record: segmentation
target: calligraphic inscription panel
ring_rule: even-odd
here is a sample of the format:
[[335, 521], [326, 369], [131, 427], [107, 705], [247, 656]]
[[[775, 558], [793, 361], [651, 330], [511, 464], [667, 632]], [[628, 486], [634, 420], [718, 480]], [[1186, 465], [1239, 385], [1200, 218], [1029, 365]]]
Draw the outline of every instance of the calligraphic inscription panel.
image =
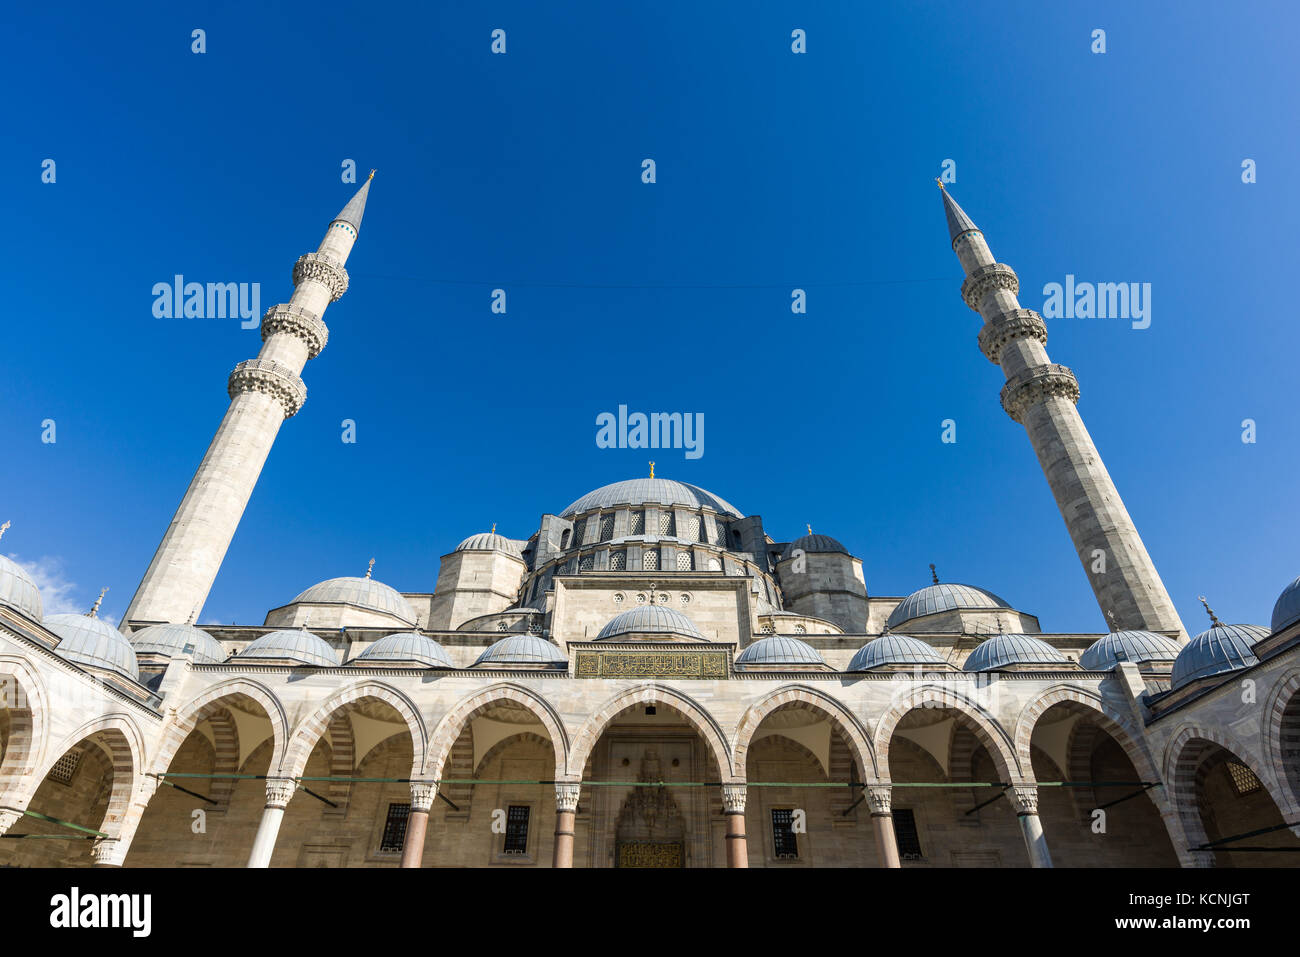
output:
[[575, 675], [580, 678], [680, 678], [721, 679], [727, 677], [726, 653], [722, 651], [657, 651], [582, 651], [577, 654]]
[[621, 868], [683, 868], [683, 843], [627, 842], [618, 844], [617, 855], [617, 866]]

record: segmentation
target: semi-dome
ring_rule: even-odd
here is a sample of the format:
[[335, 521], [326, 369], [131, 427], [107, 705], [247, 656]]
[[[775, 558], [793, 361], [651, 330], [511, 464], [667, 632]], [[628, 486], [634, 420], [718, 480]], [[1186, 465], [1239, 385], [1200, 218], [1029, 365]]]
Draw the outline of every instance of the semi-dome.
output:
[[825, 661], [817, 651], [805, 642], [786, 636], [768, 636], [751, 644], [735, 658], [734, 664], [741, 667], [751, 665], [825, 665]]
[[1004, 634], [991, 637], [980, 643], [964, 662], [963, 670], [967, 672], [986, 672], [1013, 665], [1034, 664], [1050, 664], [1069, 665], [1069, 661], [1061, 652], [1040, 639], [1021, 634]]
[[783, 559], [788, 558], [797, 550], [801, 550], [805, 553], [835, 553], [850, 554], [847, 548], [837, 540], [829, 536], [810, 533], [788, 544], [781, 555]]
[[355, 662], [376, 663], [414, 663], [434, 667], [451, 668], [455, 667], [443, 647], [430, 637], [413, 632], [402, 632], [386, 636], [371, 644], [356, 657]]
[[221, 644], [209, 633], [190, 624], [159, 624], [148, 626], [133, 633], [129, 640], [137, 654], [157, 654], [171, 658], [186, 654], [191, 655], [195, 663], [204, 664], [219, 663], [228, 658]]
[[1174, 663], [1171, 678], [1171, 688], [1176, 690], [1197, 679], [1226, 673], [1255, 665], [1258, 661], [1251, 648], [1254, 644], [1268, 635], [1270, 630], [1258, 625], [1227, 625], [1218, 623], [1195, 637], [1181, 650]]
[[1300, 620], [1300, 577], [1298, 577], [1282, 592], [1274, 606], [1271, 619], [1271, 629], [1275, 633]]
[[743, 517], [741, 512], [724, 500], [703, 489], [689, 484], [661, 478], [640, 478], [616, 482], [590, 492], [572, 503], [560, 513], [561, 517], [568, 518], [591, 510], [648, 504], [665, 505], [678, 505], [692, 508], [707, 507], [737, 517]]
[[946, 663], [945, 659], [933, 646], [922, 640], [904, 635], [886, 633], [868, 642], [855, 655], [846, 670], [850, 672], [867, 671], [887, 665], [941, 665]]
[[78, 665], [113, 671], [138, 681], [139, 676], [138, 664], [132, 644], [118, 629], [97, 618], [74, 613], [52, 615], [44, 619], [45, 627], [60, 637], [60, 642], [54, 651], [60, 656]]
[[706, 640], [692, 621], [682, 613], [663, 605], [649, 605], [628, 610], [615, 616], [598, 633], [596, 640], [609, 639], [624, 635], [644, 633], [687, 636], [699, 640]]
[[324, 581], [312, 586], [297, 596], [291, 604], [307, 603], [314, 604], [345, 604], [371, 611], [387, 614], [411, 624], [416, 624], [416, 613], [409, 603], [393, 588], [371, 578], [342, 577]]
[[5, 556], [0, 555], [0, 605], [10, 608], [28, 618], [40, 622], [43, 617], [43, 608], [40, 594], [33, 578], [24, 568]]
[[493, 532], [473, 534], [457, 545], [454, 551], [480, 550], [491, 551], [502, 551], [516, 558], [522, 559], [522, 553], [518, 545], [512, 540]]
[[333, 648], [317, 635], [300, 629], [275, 631], [262, 636], [253, 641], [238, 654], [236, 658], [287, 660], [318, 667], [335, 667], [340, 663]]
[[516, 634], [500, 639], [484, 651], [475, 662], [475, 665], [503, 665], [514, 664], [537, 665], [567, 665], [568, 660], [557, 646], [538, 636], [530, 634]]
[[1108, 672], [1121, 662], [1140, 664], [1151, 662], [1170, 662], [1176, 660], [1183, 647], [1175, 640], [1152, 632], [1139, 630], [1125, 630], [1108, 634], [1097, 640], [1080, 655], [1079, 662], [1081, 668], [1088, 671]]
[[1005, 600], [982, 588], [961, 584], [935, 583], [912, 593], [897, 606], [888, 618], [887, 627], [893, 628], [911, 620], [933, 614], [958, 609], [993, 609], [1010, 610], [1011, 606]]

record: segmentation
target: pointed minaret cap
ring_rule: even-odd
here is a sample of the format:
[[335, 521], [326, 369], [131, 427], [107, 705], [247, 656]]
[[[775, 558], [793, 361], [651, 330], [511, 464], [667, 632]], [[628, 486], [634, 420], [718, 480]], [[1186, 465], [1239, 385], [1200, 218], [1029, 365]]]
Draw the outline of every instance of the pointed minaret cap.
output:
[[979, 229], [946, 190], [941, 180], [937, 180], [942, 193], [946, 217], [950, 233], [950, 238], [954, 244], [959, 235], [971, 231], [979, 231]]
[[354, 229], [359, 231], [364, 213], [369, 190], [375, 171], [372, 170], [369, 177], [335, 219], [335, 222], [341, 221], [350, 224]]

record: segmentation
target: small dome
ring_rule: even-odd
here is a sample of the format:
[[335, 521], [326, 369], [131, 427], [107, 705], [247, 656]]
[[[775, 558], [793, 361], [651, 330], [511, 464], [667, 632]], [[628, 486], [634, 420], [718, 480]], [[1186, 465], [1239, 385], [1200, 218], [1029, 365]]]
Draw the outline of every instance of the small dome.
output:
[[1271, 620], [1271, 628], [1274, 633], [1278, 632], [1300, 620], [1300, 578], [1297, 578], [1281, 593], [1273, 609]]
[[882, 666], [899, 664], [914, 665], [939, 665], [946, 664], [944, 657], [931, 645], [919, 639], [904, 635], [886, 633], [868, 642], [856, 653], [846, 670], [850, 672], [868, 671]]
[[945, 611], [961, 609], [997, 609], [1010, 610], [1008, 603], [992, 593], [977, 587], [960, 584], [939, 583], [927, 586], [911, 594], [896, 607], [889, 617], [886, 627], [893, 628], [913, 619]]
[[514, 541], [493, 532], [472, 535], [461, 542], [454, 551], [480, 550], [491, 551], [502, 551], [515, 558], [522, 560], [522, 553], [519, 547]]
[[291, 604], [307, 603], [314, 604], [345, 604], [371, 611], [387, 614], [414, 625], [417, 617], [413, 608], [395, 589], [371, 578], [342, 577], [328, 580], [312, 586], [297, 596]]
[[371, 644], [356, 657], [355, 662], [376, 663], [414, 663], [434, 667], [451, 668], [455, 667], [442, 646], [430, 637], [412, 632], [402, 632], [386, 636]]
[[1079, 663], [1082, 670], [1102, 672], [1111, 670], [1120, 662], [1139, 664], [1156, 661], [1162, 662], [1175, 661], [1183, 647], [1175, 640], [1155, 633], [1139, 630], [1127, 630], [1111, 633], [1098, 639], [1080, 655]]
[[338, 656], [330, 645], [318, 636], [304, 630], [279, 630], [264, 635], [251, 642], [236, 658], [288, 660], [319, 667], [334, 667], [339, 665]]
[[727, 513], [735, 517], [744, 517], [737, 509], [724, 500], [694, 485], [665, 479], [640, 478], [616, 482], [588, 493], [572, 503], [559, 516], [567, 518], [596, 509], [605, 509], [623, 506], [640, 506], [645, 504], [666, 505], [679, 505], [691, 508], [709, 507], [720, 513]]
[[805, 642], [785, 636], [773, 636], [763, 638], [751, 644], [735, 658], [734, 662], [736, 666], [793, 664], [800, 665], [826, 665], [825, 661], [817, 651]]
[[135, 651], [127, 637], [114, 627], [99, 619], [80, 614], [53, 614], [43, 621], [44, 626], [62, 639], [54, 651], [61, 657], [78, 665], [114, 671], [138, 681], [139, 673]]
[[130, 641], [137, 654], [159, 654], [171, 658], [186, 654], [192, 655], [194, 662], [202, 664], [220, 663], [228, 658], [221, 644], [207, 632], [189, 624], [160, 624], [146, 627], [132, 634]]
[[564, 664], [567, 668], [568, 660], [558, 647], [543, 638], [529, 634], [517, 634], [500, 639], [484, 651], [475, 662], [475, 666], [484, 664], [499, 665], [511, 664], [546, 665]]
[[615, 616], [598, 633], [596, 640], [613, 638], [621, 635], [645, 633], [688, 636], [699, 640], [706, 640], [690, 619], [683, 614], [663, 605], [649, 605], [628, 610]]
[[33, 578], [24, 568], [5, 556], [0, 555], [0, 605], [8, 607], [34, 621], [40, 622], [43, 618], [43, 608], [40, 594]]
[[1259, 662], [1252, 650], [1254, 643], [1269, 635], [1269, 630], [1261, 626], [1251, 625], [1225, 625], [1220, 623], [1201, 633], [1184, 646], [1175, 660], [1171, 676], [1171, 689], [1177, 689], [1197, 679], [1226, 673], [1255, 665]]
[[991, 637], [979, 644], [966, 660], [962, 669], [967, 672], [986, 672], [1017, 664], [1071, 664], [1061, 652], [1040, 639], [1021, 634], [1004, 634]]
[[808, 534], [788, 544], [781, 555], [783, 560], [790, 557], [797, 550], [801, 550], [805, 553], [833, 553], [850, 554], [847, 548], [837, 540], [828, 536], [817, 534]]

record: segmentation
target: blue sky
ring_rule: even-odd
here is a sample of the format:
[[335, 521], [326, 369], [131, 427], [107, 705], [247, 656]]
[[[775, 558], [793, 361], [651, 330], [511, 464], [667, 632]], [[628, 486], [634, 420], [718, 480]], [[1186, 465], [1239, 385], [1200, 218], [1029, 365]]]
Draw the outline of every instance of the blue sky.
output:
[[[87, 607], [104, 584], [109, 616], [122, 614], [227, 405], [226, 376], [261, 343], [236, 320], [155, 319], [151, 288], [178, 273], [198, 282], [260, 282], [263, 309], [291, 295], [290, 270], [356, 188], [340, 181], [343, 160], [379, 170], [350, 268], [351, 290], [327, 312], [330, 345], [306, 367], [309, 401], [282, 429], [200, 621], [253, 623], [316, 581], [366, 570], [403, 591], [432, 591], [441, 554], [492, 523], [518, 539], [587, 490], [648, 471], [700, 485], [761, 516], [774, 540], [796, 537], [808, 522], [861, 556], [870, 593], [901, 596], [927, 583], [931, 561], [945, 580], [983, 585], [1040, 617], [1045, 631], [1100, 630], [1105, 626], [1025, 434], [998, 407], [1002, 373], [980, 354], [933, 178], [946, 158], [957, 163], [952, 192], [1021, 279], [1023, 306], [1041, 310], [1048, 281], [1151, 282], [1152, 326], [1138, 331], [1122, 320], [1052, 319], [1048, 351], [1080, 377], [1082, 414], [1188, 628], [1201, 630], [1200, 592], [1226, 620], [1267, 623], [1275, 596], [1296, 574], [1298, 433], [1293, 392], [1297, 250], [1296, 8], [1293, 4], [759, 3], [348, 5], [171, 4], [10, 9], [0, 75], [10, 92], [0, 164], [7, 188], [5, 371], [0, 387], [0, 511], [14, 522], [3, 551], [41, 567], [50, 604]], [[597, 448], [595, 417], [624, 403], [632, 410], [703, 413], [705, 455]], [[492, 288], [507, 289], [507, 315], [489, 312]], [[808, 314], [790, 313], [794, 287], [807, 290]], [[494, 28], [506, 29], [507, 54], [489, 52]], [[807, 54], [790, 52], [792, 29], [807, 31]], [[1107, 53], [1089, 52], [1093, 29], [1106, 30]], [[642, 159], [657, 161], [657, 183], [641, 183]], [[340, 441], [342, 419], [357, 421], [357, 443]], [[192, 29], [206, 30], [207, 53], [191, 53]], [[1257, 161], [1257, 183], [1240, 182], [1245, 158]], [[42, 420], [55, 419], [57, 442], [41, 443]], [[947, 418], [957, 421], [957, 443], [939, 441]], [[1256, 420], [1257, 442], [1241, 442], [1244, 418]], [[55, 184], [40, 181], [45, 158], [57, 162]]]

